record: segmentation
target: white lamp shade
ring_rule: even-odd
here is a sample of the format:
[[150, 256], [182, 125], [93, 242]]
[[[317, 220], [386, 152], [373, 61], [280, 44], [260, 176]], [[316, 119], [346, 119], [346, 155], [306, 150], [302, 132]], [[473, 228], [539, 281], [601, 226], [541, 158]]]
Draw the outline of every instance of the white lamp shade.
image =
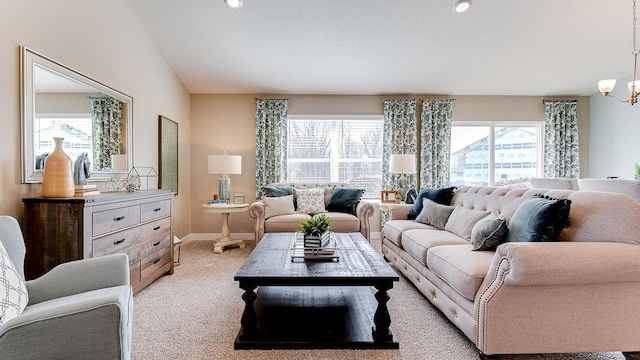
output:
[[223, 155], [208, 155], [208, 174], [241, 174], [241, 167], [242, 165], [241, 156], [237, 155]]
[[406, 173], [410, 174], [412, 173], [416, 173], [415, 155], [411, 154], [392, 154], [390, 159], [389, 172], [392, 173]]
[[[635, 83], [635, 93], [639, 93], [640, 91], [640, 80], [636, 80]], [[634, 83], [633, 81], [628, 83], [628, 88], [630, 92], [632, 91], [632, 87]]]
[[610, 93], [613, 89], [614, 88], [616, 83], [616, 79], [604, 79], [606, 80], [602, 80], [598, 81], [598, 87], [600, 92], [603, 93]]

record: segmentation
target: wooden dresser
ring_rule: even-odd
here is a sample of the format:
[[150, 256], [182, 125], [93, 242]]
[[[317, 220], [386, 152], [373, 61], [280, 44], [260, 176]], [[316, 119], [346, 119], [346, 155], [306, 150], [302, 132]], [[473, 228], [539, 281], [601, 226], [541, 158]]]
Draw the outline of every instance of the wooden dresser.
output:
[[73, 260], [89, 258], [116, 253], [127, 253], [129, 258], [131, 284], [135, 294], [164, 274], [172, 274], [174, 270], [173, 257], [173, 234], [174, 193], [170, 190], [148, 190], [132, 193], [125, 192], [107, 193], [89, 197], [57, 198], [45, 198], [39, 197], [23, 198], [25, 221], [23, 228], [26, 246], [25, 273], [27, 279], [34, 279], [49, 271], [58, 264]]

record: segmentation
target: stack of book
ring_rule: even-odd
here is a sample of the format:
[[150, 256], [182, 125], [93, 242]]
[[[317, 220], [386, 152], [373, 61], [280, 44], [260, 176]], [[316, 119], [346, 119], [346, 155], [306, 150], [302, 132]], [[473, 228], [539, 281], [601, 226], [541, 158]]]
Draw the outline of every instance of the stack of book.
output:
[[75, 188], [75, 192], [74, 196], [77, 197], [82, 197], [96, 195], [100, 194], [100, 190], [99, 192], [96, 185], [76, 185]]
[[305, 236], [304, 241], [304, 251], [305, 255], [313, 255], [317, 256], [326, 255], [332, 255], [335, 249], [331, 248], [330, 245], [331, 236], [329, 230], [320, 236], [316, 236], [312, 237]]

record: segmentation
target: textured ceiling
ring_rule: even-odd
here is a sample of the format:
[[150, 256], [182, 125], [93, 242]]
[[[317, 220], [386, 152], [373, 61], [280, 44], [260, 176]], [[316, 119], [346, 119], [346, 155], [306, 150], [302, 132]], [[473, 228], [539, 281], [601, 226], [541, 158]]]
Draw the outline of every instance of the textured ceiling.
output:
[[495, 95], [590, 95], [597, 92], [597, 80], [605, 78], [622, 78], [632, 73], [632, 1], [627, 0], [475, 0], [470, 10], [460, 14], [452, 12], [453, 0], [248, 0], [238, 9], [228, 8], [222, 0], [125, 0], [162, 53], [191, 93], [396, 94]]

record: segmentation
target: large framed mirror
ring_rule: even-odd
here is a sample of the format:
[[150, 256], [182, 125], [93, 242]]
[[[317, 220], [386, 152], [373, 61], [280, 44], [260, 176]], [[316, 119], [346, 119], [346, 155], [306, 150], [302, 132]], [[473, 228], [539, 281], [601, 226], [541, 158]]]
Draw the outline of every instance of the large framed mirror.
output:
[[91, 174], [87, 181], [105, 181], [120, 173], [126, 173], [133, 165], [133, 133], [132, 120], [133, 98], [25, 47], [21, 47], [21, 103], [22, 183], [41, 183], [46, 156], [55, 149], [53, 137], [64, 137], [63, 149], [73, 162], [81, 153], [87, 153], [91, 166]]

